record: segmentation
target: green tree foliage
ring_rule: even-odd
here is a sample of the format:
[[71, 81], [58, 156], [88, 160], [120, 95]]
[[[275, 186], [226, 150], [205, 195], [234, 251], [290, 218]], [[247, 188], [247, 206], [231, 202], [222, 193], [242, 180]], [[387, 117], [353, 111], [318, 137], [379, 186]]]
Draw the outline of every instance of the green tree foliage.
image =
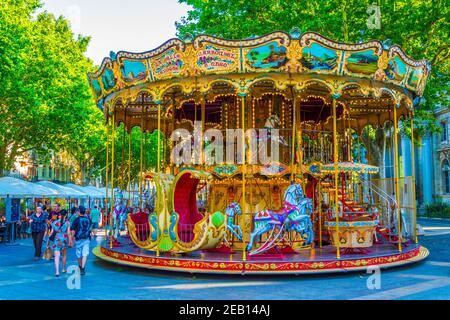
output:
[[95, 106], [85, 74], [94, 68], [92, 62], [84, 56], [89, 41], [88, 37], [76, 36], [72, 33], [68, 21], [61, 17], [57, 18], [48, 12], [36, 13], [42, 4], [38, 0], [1, 0], [0, 5], [0, 155], [0, 174], [6, 169], [10, 169], [15, 159], [21, 152], [33, 149], [35, 152], [45, 154], [50, 149], [57, 151], [66, 151], [75, 159], [78, 166], [83, 170], [86, 165], [99, 150], [104, 147], [104, 128], [102, 124], [102, 114]]
[[[129, 151], [131, 155], [130, 172], [130, 178], [132, 183], [137, 183], [141, 165], [140, 161], [141, 151], [141, 140], [142, 142], [143, 157], [142, 162], [143, 172], [155, 171], [157, 166], [158, 131], [156, 130], [151, 133], [147, 132], [143, 135], [139, 127], [134, 127], [131, 131], [131, 147], [129, 150], [129, 133], [125, 131], [122, 123], [115, 129], [114, 149], [115, 147], [114, 158], [114, 185], [121, 187], [124, 191], [128, 185]], [[170, 142], [164, 139], [163, 133], [160, 133], [161, 148], [160, 152], [161, 156], [161, 168], [163, 168], [163, 164], [169, 162], [168, 146]], [[101, 152], [97, 161], [102, 166], [97, 166], [92, 174], [96, 176], [105, 174], [106, 152]], [[112, 162], [111, 156], [112, 152], [110, 140], [109, 151], [109, 181], [111, 178], [111, 166]]]

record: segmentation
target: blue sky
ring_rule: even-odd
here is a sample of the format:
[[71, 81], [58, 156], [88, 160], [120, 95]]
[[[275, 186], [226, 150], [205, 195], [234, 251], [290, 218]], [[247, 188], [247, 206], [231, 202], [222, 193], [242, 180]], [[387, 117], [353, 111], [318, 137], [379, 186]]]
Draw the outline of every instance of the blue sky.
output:
[[108, 56], [110, 51], [118, 51], [122, 50], [134, 52], [141, 52], [155, 48], [176, 35], [175, 22], [187, 13], [189, 7], [184, 4], [179, 4], [177, 0], [57, 0], [42, 0], [45, 4], [43, 9], [53, 13], [58, 16], [63, 15], [69, 19], [75, 32], [91, 36], [92, 38], [87, 54], [96, 64], [100, 64], [104, 57]]

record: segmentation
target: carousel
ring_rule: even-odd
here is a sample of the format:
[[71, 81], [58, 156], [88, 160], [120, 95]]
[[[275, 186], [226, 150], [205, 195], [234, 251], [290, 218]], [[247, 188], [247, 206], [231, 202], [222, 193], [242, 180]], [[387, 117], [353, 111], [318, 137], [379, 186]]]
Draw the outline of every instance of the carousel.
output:
[[[97, 72], [88, 75], [99, 108], [103, 110], [108, 127], [107, 160], [106, 170], [108, 207], [112, 208], [107, 227], [107, 238], [93, 251], [97, 257], [114, 263], [151, 269], [199, 273], [250, 274], [290, 274], [365, 271], [370, 265], [385, 268], [413, 263], [427, 258], [428, 250], [419, 244], [417, 236], [414, 166], [414, 147], [401, 153], [411, 152], [411, 174], [406, 177], [400, 161], [399, 125], [413, 122], [415, 104], [422, 94], [431, 68], [428, 62], [411, 60], [397, 45], [376, 41], [354, 44], [335, 42], [315, 33], [302, 33], [296, 28], [289, 33], [275, 32], [261, 37], [242, 40], [227, 40], [205, 35], [170, 40], [154, 50], [142, 53], [112, 52]], [[141, 170], [135, 182], [128, 173], [127, 188], [118, 189], [114, 170], [117, 159], [113, 136], [117, 134], [119, 124], [125, 137], [136, 126], [144, 133], [157, 132], [157, 160], [154, 168], [143, 168], [143, 143], [140, 159], [128, 159], [128, 163], [139, 160]], [[370, 136], [375, 129], [390, 127], [389, 144], [393, 160], [388, 172], [380, 162]], [[130, 201], [130, 190], [134, 184], [138, 184], [137, 202]]]

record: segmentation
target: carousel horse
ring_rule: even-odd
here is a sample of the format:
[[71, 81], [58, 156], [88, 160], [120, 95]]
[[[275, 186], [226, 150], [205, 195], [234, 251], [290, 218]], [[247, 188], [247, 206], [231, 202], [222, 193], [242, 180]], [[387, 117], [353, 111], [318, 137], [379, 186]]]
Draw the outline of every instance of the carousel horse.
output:
[[113, 214], [114, 236], [115, 240], [116, 238], [117, 240], [120, 235], [120, 231], [124, 231], [127, 219], [128, 211], [125, 206], [122, 191], [117, 189], [115, 192], [116, 192], [115, 202]]
[[291, 230], [296, 232], [306, 239], [306, 244], [311, 244], [313, 240], [314, 236], [310, 214], [312, 210], [312, 203], [311, 199], [305, 198], [301, 186], [297, 184], [293, 184], [286, 190], [283, 203], [283, 208], [279, 211], [267, 210], [263, 210], [257, 213], [254, 218], [254, 230], [251, 234], [249, 243], [247, 246], [247, 252], [252, 250], [255, 237], [259, 238], [264, 234], [272, 230], [279, 229], [279, 233], [280, 235], [284, 228], [286, 232]]
[[269, 136], [268, 138], [274, 141], [276, 141], [280, 144], [284, 146], [290, 146], [282, 136], [278, 135], [277, 139], [273, 139], [271, 134], [271, 130], [279, 128], [281, 126], [281, 122], [279, 118], [276, 114], [272, 114], [266, 121], [264, 127], [266, 130], [267, 128], [269, 132]]
[[227, 229], [239, 239], [239, 241], [242, 241], [242, 231], [239, 225], [235, 225], [234, 222], [234, 217], [236, 216], [240, 216], [241, 214], [241, 208], [239, 204], [240, 203], [234, 202], [227, 206], [225, 210], [225, 214], [226, 214], [228, 218], [227, 223]]

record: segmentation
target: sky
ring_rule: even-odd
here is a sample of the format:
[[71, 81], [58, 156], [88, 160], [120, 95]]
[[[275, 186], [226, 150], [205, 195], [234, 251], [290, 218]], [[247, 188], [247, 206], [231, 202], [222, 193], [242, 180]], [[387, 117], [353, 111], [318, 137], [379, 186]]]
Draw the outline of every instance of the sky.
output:
[[179, 4], [177, 0], [43, 0], [44, 4], [43, 10], [53, 13], [57, 16], [64, 15], [71, 23], [74, 33], [91, 36], [91, 42], [88, 48], [86, 55], [93, 60], [95, 64], [100, 64], [104, 57], [108, 57], [110, 51], [116, 52], [120, 51], [141, 52], [154, 49], [176, 35], [175, 22], [188, 13], [189, 5]]

